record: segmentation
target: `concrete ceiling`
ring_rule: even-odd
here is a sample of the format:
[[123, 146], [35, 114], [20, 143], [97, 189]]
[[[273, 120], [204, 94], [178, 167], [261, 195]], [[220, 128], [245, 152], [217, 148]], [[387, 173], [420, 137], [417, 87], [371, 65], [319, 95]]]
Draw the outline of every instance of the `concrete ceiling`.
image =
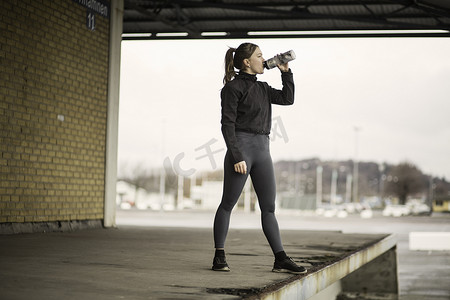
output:
[[123, 24], [123, 39], [193, 39], [260, 38], [306, 37], [377, 36], [437, 36], [450, 37], [450, 0], [285, 0], [270, 1], [262, 0], [125, 0]]

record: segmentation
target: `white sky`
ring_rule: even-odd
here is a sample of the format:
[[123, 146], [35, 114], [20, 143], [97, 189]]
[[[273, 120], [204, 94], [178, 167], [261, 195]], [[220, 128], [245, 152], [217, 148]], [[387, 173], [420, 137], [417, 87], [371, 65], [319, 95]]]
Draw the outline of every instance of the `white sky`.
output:
[[[220, 90], [222, 86], [224, 56], [228, 46], [237, 47], [240, 43], [250, 41], [259, 45], [266, 60], [278, 53], [293, 49], [298, 58], [290, 63], [296, 86], [295, 105], [285, 107], [273, 106], [273, 117], [279, 117], [289, 141], [277, 136], [272, 142], [271, 151], [274, 162], [283, 159], [301, 159], [317, 157], [323, 160], [339, 160], [354, 159], [356, 152], [360, 161], [386, 162], [395, 164], [406, 160], [415, 164], [425, 173], [450, 179], [450, 38], [326, 38], [320, 39], [295, 39], [160, 41], [122, 41], [122, 48], [119, 126], [119, 173], [138, 165], [153, 168], [161, 167], [166, 156], [173, 162], [177, 155], [184, 153], [180, 169], [209, 170], [222, 168], [225, 146], [220, 129]], [[272, 69], [257, 77], [275, 88], [282, 88], [278, 69]], [[201, 156], [206, 154], [205, 145], [214, 139], [218, 141], [210, 145], [211, 151], [218, 151], [211, 160]], [[354, 126], [361, 128], [356, 135]]]

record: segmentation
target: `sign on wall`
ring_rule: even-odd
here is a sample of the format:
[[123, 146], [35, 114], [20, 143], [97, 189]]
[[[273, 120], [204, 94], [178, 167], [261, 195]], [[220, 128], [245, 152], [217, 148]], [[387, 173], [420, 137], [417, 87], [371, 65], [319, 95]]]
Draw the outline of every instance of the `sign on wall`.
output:
[[75, 2], [87, 8], [86, 15], [86, 27], [91, 31], [95, 30], [96, 24], [96, 16], [99, 15], [108, 19], [109, 19], [110, 11], [110, 4], [108, 1], [102, 0], [72, 0]]

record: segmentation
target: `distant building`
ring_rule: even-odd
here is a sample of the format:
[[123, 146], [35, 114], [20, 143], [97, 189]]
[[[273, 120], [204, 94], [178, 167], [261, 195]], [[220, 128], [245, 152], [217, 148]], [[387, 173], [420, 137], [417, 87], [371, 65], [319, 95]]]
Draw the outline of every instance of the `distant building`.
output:
[[216, 209], [220, 203], [222, 195], [223, 185], [223, 181], [203, 181], [201, 186], [192, 186], [191, 197], [195, 204], [195, 208], [206, 209]]
[[160, 210], [161, 208], [164, 210], [174, 210], [175, 196], [171, 194], [164, 194], [164, 198], [160, 193], [150, 192], [142, 188], [137, 187], [130, 183], [123, 181], [118, 181], [116, 185], [116, 203], [123, 209], [130, 209], [131, 207], [135, 207], [138, 209], [145, 209]]
[[450, 212], [450, 198], [437, 198], [432, 201], [432, 211], [435, 212]]

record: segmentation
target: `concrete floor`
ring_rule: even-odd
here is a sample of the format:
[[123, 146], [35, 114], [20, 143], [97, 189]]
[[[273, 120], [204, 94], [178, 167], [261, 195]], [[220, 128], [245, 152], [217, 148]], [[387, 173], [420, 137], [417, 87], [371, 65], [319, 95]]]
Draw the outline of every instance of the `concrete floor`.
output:
[[[409, 232], [450, 232], [450, 213], [439, 214], [435, 213], [431, 216], [383, 217], [380, 212], [374, 211], [374, 218], [364, 219], [355, 214], [342, 219], [337, 217], [329, 218], [313, 214], [296, 211], [282, 211], [278, 210], [277, 217], [281, 230], [338, 230], [344, 233], [392, 233], [396, 235], [398, 242], [397, 246], [400, 298], [402, 300], [450, 300], [450, 251], [409, 251]], [[178, 212], [163, 212], [128, 210], [118, 210], [117, 215], [117, 221], [119, 225], [132, 224], [138, 226], [178, 226], [198, 228], [211, 228], [214, 212], [208, 211]], [[260, 229], [260, 222], [258, 212], [250, 214], [237, 210], [233, 212], [230, 228], [239, 229]]]
[[[217, 299], [236, 299], [259, 291], [265, 287], [288, 280], [291, 275], [270, 272], [273, 262], [272, 255], [260, 228], [258, 213], [246, 214], [239, 211], [233, 213], [230, 232], [227, 241], [228, 260], [233, 272], [219, 273], [210, 270], [213, 251], [211, 227], [214, 212], [157, 212], [130, 210], [117, 212], [118, 229], [100, 229], [61, 233], [50, 233], [7, 235], [0, 236], [0, 299]], [[391, 232], [396, 234], [398, 239], [400, 300], [439, 300], [450, 299], [450, 251], [410, 251], [408, 245], [408, 233], [412, 231], [450, 231], [450, 214], [427, 217], [384, 218], [378, 215], [371, 219], [362, 219], [358, 216], [351, 216], [345, 219], [329, 218], [291, 212], [278, 212], [278, 218], [286, 251], [295, 260], [309, 269], [329, 263], [335, 259]], [[331, 232], [342, 229], [343, 233]]]
[[[242, 296], [251, 295], [273, 284], [279, 284], [295, 275], [272, 273], [273, 257], [261, 230], [251, 229], [231, 229], [228, 238], [228, 261], [232, 271], [228, 273], [210, 271], [213, 253], [210, 229], [193, 228], [131, 227], [122, 225], [119, 229], [95, 229], [64, 233], [45, 233], [10, 235], [0, 236], [0, 299], [183, 299], [238, 299]], [[284, 245], [288, 254], [311, 271], [319, 269], [385, 236], [381, 234], [345, 234], [329, 231], [283, 231]]]

